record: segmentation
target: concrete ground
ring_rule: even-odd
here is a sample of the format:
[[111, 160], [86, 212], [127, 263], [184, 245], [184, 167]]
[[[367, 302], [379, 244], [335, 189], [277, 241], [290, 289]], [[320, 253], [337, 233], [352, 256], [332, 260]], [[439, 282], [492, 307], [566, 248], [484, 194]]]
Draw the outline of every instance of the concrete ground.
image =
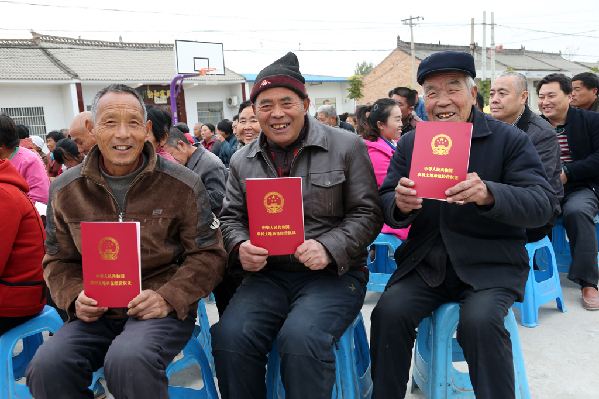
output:
[[[554, 302], [549, 303], [540, 308], [539, 325], [535, 328], [518, 327], [524, 355], [528, 380], [532, 398], [537, 399], [599, 399], [599, 312], [590, 312], [583, 309], [580, 300], [580, 289], [561, 274], [561, 280], [567, 312], [563, 313], [558, 311]], [[202, 386], [198, 368], [192, 368], [172, 377], [171, 383], [175, 385], [198, 387]], [[370, 325], [370, 315], [381, 294], [368, 292], [362, 311], [368, 334]], [[216, 306], [212, 303], [207, 303], [207, 310], [211, 325], [219, 319]], [[420, 391], [410, 394], [408, 389], [407, 399], [421, 399], [425, 397]], [[519, 316], [516, 311], [516, 316], [519, 321]]]
[[[539, 314], [539, 325], [534, 328], [527, 328], [519, 325], [520, 340], [522, 345], [531, 397], [535, 399], [599, 399], [599, 311], [593, 312], [582, 309], [579, 287], [570, 281], [562, 274], [561, 281], [567, 313], [561, 313], [557, 308], [555, 302], [548, 303], [541, 308]], [[369, 292], [366, 297], [362, 312], [368, 335], [370, 327], [370, 315], [381, 294]], [[207, 304], [207, 310], [211, 324], [217, 321], [218, 315], [214, 304]], [[421, 399], [425, 397], [420, 391], [410, 394], [408, 389], [407, 399]], [[519, 322], [519, 315], [516, 311], [516, 317]]]

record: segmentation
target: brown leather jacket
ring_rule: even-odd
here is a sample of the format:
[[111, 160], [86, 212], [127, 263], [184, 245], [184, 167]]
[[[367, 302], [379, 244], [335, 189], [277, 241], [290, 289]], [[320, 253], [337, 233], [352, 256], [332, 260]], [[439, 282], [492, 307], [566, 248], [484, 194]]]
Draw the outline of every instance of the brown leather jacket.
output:
[[[371, 243], [380, 231], [383, 223], [382, 214], [374, 173], [366, 148], [361, 137], [353, 133], [324, 125], [312, 118], [306, 118], [308, 132], [292, 165], [290, 175], [302, 177], [302, 188], [304, 208], [305, 240], [316, 239], [327, 249], [333, 260], [338, 274], [342, 274], [351, 269], [362, 268], [365, 264], [367, 245]], [[275, 169], [265, 150], [265, 138], [262, 132], [259, 138], [236, 152], [231, 160], [225, 200], [220, 217], [226, 250], [230, 255], [229, 264], [233, 267], [236, 260], [234, 251], [239, 244], [249, 238], [245, 182], [246, 178], [265, 178], [278, 177]], [[289, 270], [306, 270], [305, 266], [298, 263], [293, 256], [280, 257], [269, 257], [267, 265], [277, 264]]]
[[147, 165], [135, 178], [127, 192], [125, 209], [120, 210], [114, 197], [99, 169], [99, 150], [97, 146], [92, 149], [83, 164], [68, 170], [52, 183], [47, 211], [47, 227], [46, 254], [43, 260], [45, 278], [55, 302], [61, 308], [67, 310], [72, 318], [74, 312], [73, 303], [83, 287], [82, 278], [80, 221], [117, 221], [121, 212], [125, 221], [139, 221], [141, 226], [141, 253], [142, 289], [155, 290], [172, 306], [178, 318], [183, 319], [189, 314], [195, 314], [198, 298], [207, 296], [222, 278], [226, 257], [217, 220], [210, 209], [208, 196], [199, 176], [183, 166], [167, 161], [156, 156], [151, 144], [146, 143], [143, 150], [148, 159]]

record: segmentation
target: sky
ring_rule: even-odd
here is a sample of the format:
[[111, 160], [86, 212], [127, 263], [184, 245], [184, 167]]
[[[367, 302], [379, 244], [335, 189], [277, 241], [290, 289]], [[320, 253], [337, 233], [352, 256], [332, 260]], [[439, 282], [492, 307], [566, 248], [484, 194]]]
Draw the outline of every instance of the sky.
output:
[[[364, 61], [377, 65], [395, 48], [398, 34], [403, 41], [410, 41], [410, 28], [401, 21], [411, 17], [422, 17], [414, 27], [414, 40], [418, 42], [466, 45], [470, 44], [470, 19], [475, 18], [475, 41], [481, 46], [483, 41], [483, 11], [487, 11], [487, 24], [494, 11], [495, 31], [495, 44], [510, 48], [524, 48], [539, 51], [560, 52], [568, 59], [599, 63], [599, 0], [546, 1], [506, 0], [490, 2], [440, 1], [436, 0], [422, 1], [380, 0], [375, 2], [363, 0], [336, 1], [210, 0], [152, 0], [102, 1], [74, 0], [0, 0], [0, 38], [31, 38], [30, 31], [51, 35], [115, 41], [174, 43], [175, 39], [215, 42], [223, 42], [225, 66], [239, 73], [256, 73], [288, 51], [294, 51], [298, 56], [302, 73], [347, 77], [353, 74], [357, 63]], [[491, 31], [487, 26], [487, 46], [491, 45]]]

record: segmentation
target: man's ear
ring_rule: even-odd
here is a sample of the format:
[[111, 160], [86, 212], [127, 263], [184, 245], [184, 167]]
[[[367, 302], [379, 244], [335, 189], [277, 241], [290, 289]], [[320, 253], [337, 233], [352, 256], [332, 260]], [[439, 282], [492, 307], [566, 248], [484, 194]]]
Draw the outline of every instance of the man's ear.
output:
[[478, 89], [476, 85], [474, 85], [471, 89], [471, 93], [473, 101], [473, 105], [477, 106], [477, 99]]
[[309, 111], [310, 101], [309, 97], [305, 97], [307, 98], [303, 99], [304, 111], [305, 114]]
[[529, 94], [527, 90], [525, 90], [521, 93], [520, 98], [520, 104], [523, 105], [527, 103], [528, 97]]
[[152, 133], [152, 122], [151, 120], [147, 120], [145, 125], [146, 127], [146, 131], [145, 140], [148, 140], [150, 136]]
[[92, 119], [87, 119], [84, 121], [85, 129], [89, 132], [87, 133], [93, 134], [93, 130], [94, 126], [91, 120]]

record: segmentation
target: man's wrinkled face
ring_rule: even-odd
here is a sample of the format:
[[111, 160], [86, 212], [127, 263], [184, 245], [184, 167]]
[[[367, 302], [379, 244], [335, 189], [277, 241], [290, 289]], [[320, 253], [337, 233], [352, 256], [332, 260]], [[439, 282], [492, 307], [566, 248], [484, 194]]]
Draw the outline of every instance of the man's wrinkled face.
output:
[[252, 106], [247, 106], [249, 107], [244, 108], [240, 114], [237, 126], [237, 132], [241, 140], [246, 144], [250, 143], [257, 138], [260, 132], [260, 124], [255, 114]]
[[330, 117], [326, 115], [326, 114], [322, 112], [318, 112], [317, 115], [317, 119], [322, 123], [331, 126], [335, 127], [337, 124], [337, 118], [335, 117]]
[[576, 107], [587, 109], [593, 104], [597, 97], [597, 88], [591, 89], [584, 86], [583, 82], [579, 80], [576, 80], [572, 82], [571, 104]]
[[293, 143], [299, 136], [304, 124], [304, 118], [310, 103], [309, 98], [301, 99], [297, 93], [287, 88], [281, 87], [275, 87], [261, 92], [257, 97], [254, 105], [254, 109], [262, 130], [267, 137], [273, 142], [281, 147], [285, 147]]
[[396, 94], [393, 94], [391, 98], [394, 100], [399, 107], [401, 111], [402, 115], [402, 119], [405, 120], [409, 117], [414, 109], [414, 107], [409, 105], [407, 98], [404, 97]]
[[477, 90], [476, 85], [469, 89], [466, 82], [466, 75], [459, 72], [442, 72], [427, 76], [423, 83], [425, 102], [425, 108], [430, 121], [444, 121], [465, 122], [469, 119], [472, 108], [476, 103], [476, 98]]
[[564, 93], [561, 88], [559, 82], [551, 82], [549, 83], [543, 84], [539, 90], [538, 97], [538, 106], [543, 115], [550, 120], [560, 120], [565, 119], [569, 107], [571, 96]]
[[142, 106], [134, 95], [127, 93], [119, 93], [109, 92], [99, 99], [95, 125], [93, 131], [100, 151], [102, 155], [105, 169], [108, 174], [115, 176], [121, 176], [133, 172], [138, 164], [144, 143], [150, 134], [151, 122], [145, 122]]
[[164, 146], [164, 149], [181, 165], [185, 166], [189, 158], [188, 154], [186, 150], [186, 144], [178, 141], [176, 146], [171, 146], [168, 141]]
[[84, 155], [87, 155], [91, 149], [96, 143], [95, 137], [93, 135], [87, 128], [85, 123], [80, 123], [76, 126], [72, 126], [69, 130], [72, 139], [76, 144], [80, 153]]
[[512, 123], [522, 112], [526, 103], [528, 92], [526, 91], [523, 92], [517, 88], [516, 82], [516, 78], [512, 76], [502, 76], [495, 80], [490, 90], [490, 110], [493, 117], [507, 123]]

